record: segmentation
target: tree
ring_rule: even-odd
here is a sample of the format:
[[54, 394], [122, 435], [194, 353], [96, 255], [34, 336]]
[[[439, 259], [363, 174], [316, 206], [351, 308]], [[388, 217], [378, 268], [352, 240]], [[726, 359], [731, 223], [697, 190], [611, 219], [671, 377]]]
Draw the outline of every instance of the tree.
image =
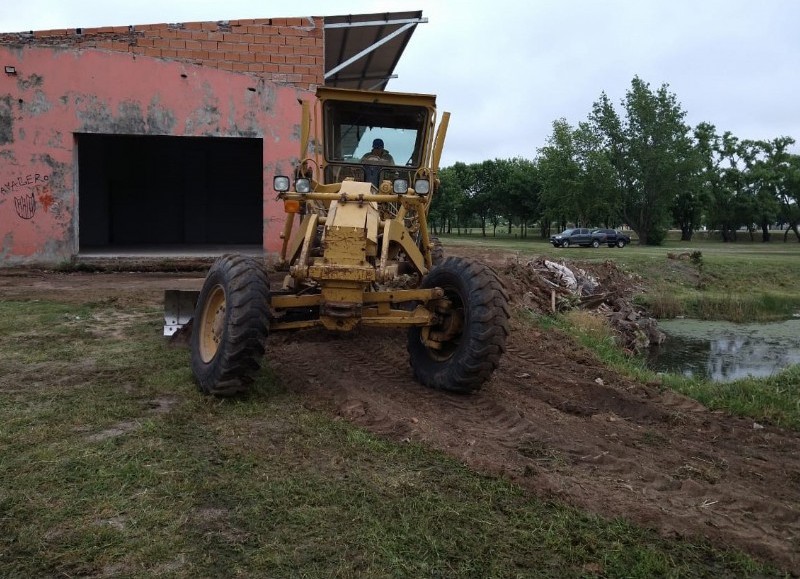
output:
[[787, 137], [781, 137], [768, 141], [760, 141], [756, 143], [761, 154], [751, 163], [750, 170], [754, 189], [755, 221], [762, 228], [762, 242], [770, 241], [770, 226], [777, 221], [781, 208], [781, 191], [785, 190], [790, 174], [790, 155], [786, 149], [794, 143], [794, 139]]
[[581, 173], [579, 164], [576, 157], [573, 128], [563, 119], [553, 121], [553, 134], [548, 138], [547, 145], [539, 150], [538, 162], [541, 181], [541, 190], [540, 199], [544, 222], [558, 221], [563, 227], [570, 218], [580, 222], [582, 216], [582, 204], [579, 196]]
[[621, 203], [621, 213], [625, 221], [638, 235], [640, 244], [660, 244], [665, 234], [674, 198], [680, 186], [688, 181], [687, 172], [691, 171], [691, 159], [692, 144], [689, 127], [684, 123], [685, 113], [675, 97], [664, 84], [655, 92], [637, 76], [631, 81], [631, 87], [622, 103], [625, 113], [624, 119], [619, 116], [604, 92], [594, 104], [589, 122], [602, 138], [609, 161], [614, 170]]

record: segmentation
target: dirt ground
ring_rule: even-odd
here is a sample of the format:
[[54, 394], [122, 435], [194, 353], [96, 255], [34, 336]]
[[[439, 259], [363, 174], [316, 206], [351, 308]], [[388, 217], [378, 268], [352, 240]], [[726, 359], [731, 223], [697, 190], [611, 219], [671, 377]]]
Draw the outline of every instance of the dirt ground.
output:
[[[654, 385], [637, 383], [604, 367], [593, 355], [554, 330], [540, 331], [514, 321], [507, 352], [491, 381], [476, 395], [458, 396], [427, 389], [414, 382], [407, 360], [404, 331], [363, 331], [336, 337], [317, 330], [271, 335], [268, 350], [269, 364], [281, 381], [305, 397], [307, 406], [334, 414], [376, 433], [400, 441], [417, 441], [452, 455], [475, 470], [506, 476], [540, 497], [556, 499], [606, 517], [623, 517], [668, 536], [704, 536], [719, 547], [734, 546], [796, 574], [800, 573], [800, 434], [710, 411], [697, 402]], [[118, 303], [162, 303], [163, 289], [200, 289], [203, 273], [89, 273], [59, 274], [20, 270], [0, 270], [0, 299], [113, 300]], [[507, 267], [509, 255], [460, 249], [447, 253], [481, 258], [499, 270], [517, 305], [521, 304], [522, 281]], [[318, 360], [341, 360], [336, 368], [318, 366]]]

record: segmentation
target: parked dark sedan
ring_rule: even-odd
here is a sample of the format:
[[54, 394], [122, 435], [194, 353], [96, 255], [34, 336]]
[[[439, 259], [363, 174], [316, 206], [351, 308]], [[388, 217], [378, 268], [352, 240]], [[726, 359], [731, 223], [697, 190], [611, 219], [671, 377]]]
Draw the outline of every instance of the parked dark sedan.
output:
[[609, 247], [613, 247], [615, 246], [621, 248], [630, 243], [631, 237], [615, 229], [596, 229], [591, 232], [593, 241], [592, 246], [597, 247], [601, 244], [605, 244]]
[[558, 234], [551, 236], [550, 241], [554, 247], [587, 246], [587, 247], [593, 245], [593, 239], [590, 228], [574, 228], [572, 229], [567, 229]]

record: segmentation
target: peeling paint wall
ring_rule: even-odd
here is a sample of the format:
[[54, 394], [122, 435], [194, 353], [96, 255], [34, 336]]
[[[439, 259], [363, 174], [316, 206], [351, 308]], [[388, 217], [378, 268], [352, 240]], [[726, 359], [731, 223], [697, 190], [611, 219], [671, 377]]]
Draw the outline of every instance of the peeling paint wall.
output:
[[279, 250], [283, 214], [270, 187], [275, 171], [288, 171], [298, 154], [297, 126], [300, 118], [299, 98], [310, 98], [311, 91], [270, 81], [261, 77], [193, 64], [118, 52], [55, 47], [0, 47], [0, 60], [3, 66], [13, 66], [17, 74], [0, 73], [0, 265], [62, 262], [78, 254], [77, 156], [74, 133], [233, 137], [263, 138], [263, 237], [265, 250], [272, 252]]

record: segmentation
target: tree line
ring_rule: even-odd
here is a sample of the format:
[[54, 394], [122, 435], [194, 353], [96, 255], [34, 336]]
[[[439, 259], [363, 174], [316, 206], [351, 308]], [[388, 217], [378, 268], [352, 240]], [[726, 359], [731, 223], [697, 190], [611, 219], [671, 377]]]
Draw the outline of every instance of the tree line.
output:
[[495, 235], [498, 227], [518, 227], [522, 237], [527, 237], [532, 226], [541, 237], [549, 237], [553, 228], [627, 226], [636, 233], [641, 244], [660, 245], [670, 227], [681, 230], [681, 239], [688, 242], [700, 227], [719, 231], [722, 241], [736, 241], [737, 230], [746, 229], [752, 238], [760, 228], [762, 241], [769, 241], [774, 225], [786, 226], [784, 241], [791, 230], [800, 242], [800, 156], [789, 151], [795, 140], [786, 136], [765, 140], [740, 139], [729, 132], [720, 133], [713, 124], [703, 122], [692, 128], [685, 121], [686, 113], [666, 84], [655, 90], [636, 76], [622, 101], [621, 111], [615, 108], [606, 94], [601, 93], [586, 120], [573, 127], [564, 118], [553, 121], [553, 131], [534, 158], [495, 159], [469, 164], [458, 162], [440, 171], [441, 187], [431, 206], [430, 221], [435, 233], [479, 227], [485, 237], [489, 228]]

